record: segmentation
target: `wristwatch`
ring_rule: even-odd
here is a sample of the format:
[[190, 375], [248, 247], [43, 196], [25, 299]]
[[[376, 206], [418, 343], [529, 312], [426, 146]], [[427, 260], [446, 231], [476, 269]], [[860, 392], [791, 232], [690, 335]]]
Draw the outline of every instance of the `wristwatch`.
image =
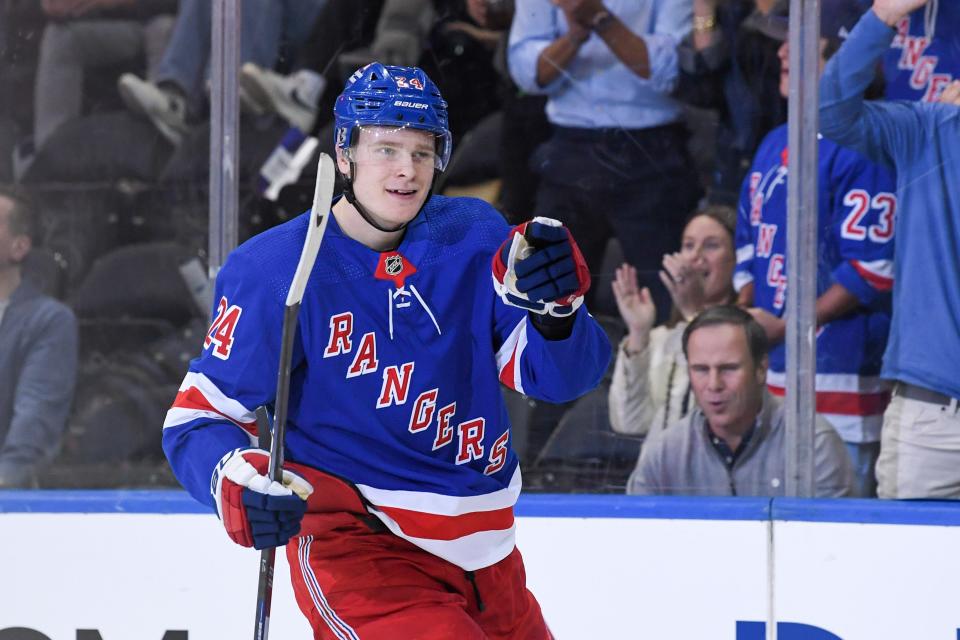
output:
[[612, 22], [614, 17], [610, 12], [605, 9], [603, 9], [594, 14], [591, 20], [590, 25], [591, 30], [599, 34], [603, 32]]
[[710, 31], [714, 29], [716, 25], [716, 19], [714, 15], [706, 16], [697, 16], [695, 15], [693, 19], [693, 31], [700, 32]]

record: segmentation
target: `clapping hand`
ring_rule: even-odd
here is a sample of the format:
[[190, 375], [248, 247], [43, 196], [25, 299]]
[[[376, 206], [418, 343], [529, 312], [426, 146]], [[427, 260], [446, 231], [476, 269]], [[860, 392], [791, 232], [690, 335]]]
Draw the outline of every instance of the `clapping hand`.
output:
[[570, 37], [578, 41], [582, 41], [588, 38], [590, 34], [592, 20], [596, 14], [605, 8], [601, 0], [550, 0], [554, 5], [561, 9], [568, 24]]
[[649, 290], [645, 287], [641, 289], [637, 286], [637, 269], [625, 263], [616, 269], [615, 276], [612, 287], [618, 309], [630, 333], [645, 336], [649, 333], [654, 323], [656, 315], [656, 307]]
[[577, 22], [584, 27], [589, 28], [591, 21], [595, 14], [605, 9], [602, 0], [551, 0], [551, 2], [565, 12], [568, 18], [572, 17]]
[[703, 309], [705, 294], [703, 273], [695, 268], [678, 253], [666, 254], [663, 259], [663, 270], [659, 272], [660, 279], [671, 296], [675, 305], [684, 318], [690, 319]]

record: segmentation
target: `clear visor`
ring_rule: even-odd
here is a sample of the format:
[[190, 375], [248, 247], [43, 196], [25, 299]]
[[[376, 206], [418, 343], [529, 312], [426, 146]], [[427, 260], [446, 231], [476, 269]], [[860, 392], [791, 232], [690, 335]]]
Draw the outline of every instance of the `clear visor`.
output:
[[358, 135], [353, 145], [343, 151], [346, 159], [358, 165], [394, 165], [409, 164], [416, 167], [429, 167], [442, 171], [446, 168], [450, 153], [450, 142], [448, 134], [439, 135], [409, 126], [392, 127], [376, 126], [360, 126], [358, 130]]

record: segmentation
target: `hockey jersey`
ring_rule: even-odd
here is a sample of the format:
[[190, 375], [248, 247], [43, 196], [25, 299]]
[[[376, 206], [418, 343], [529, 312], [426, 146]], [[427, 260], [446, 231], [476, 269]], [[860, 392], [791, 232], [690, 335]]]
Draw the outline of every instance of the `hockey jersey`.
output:
[[[818, 328], [816, 348], [817, 370], [816, 377], [817, 411], [834, 426], [845, 442], [878, 442], [883, 412], [890, 396], [887, 383], [878, 379], [890, 321], [890, 294], [893, 283], [894, 218], [896, 214], [895, 180], [888, 169], [872, 163], [859, 154], [822, 138], [819, 142], [819, 194], [817, 296], [838, 282], [860, 300], [859, 309]], [[750, 282], [754, 284], [754, 305], [780, 317], [784, 314], [787, 291], [787, 223], [788, 137], [786, 124], [770, 132], [759, 147], [741, 192], [736, 232], [737, 260], [733, 283], [738, 291]], [[768, 381], [770, 391], [779, 396], [785, 394], [785, 344], [771, 348]]]
[[884, 75], [886, 82], [886, 98], [894, 100], [936, 102], [950, 82], [960, 78], [960, 3], [955, 0], [929, 0], [926, 6], [916, 10], [901, 20], [897, 27], [897, 34], [883, 60]]
[[[491, 258], [510, 230], [496, 210], [478, 199], [433, 197], [410, 225], [398, 250], [381, 254], [344, 235], [332, 214], [301, 305], [293, 359], [285, 460], [315, 468], [353, 483], [372, 511], [393, 533], [469, 571], [488, 566], [507, 556], [514, 547], [513, 507], [520, 491], [521, 477], [499, 384], [550, 402], [570, 401], [596, 386], [607, 366], [611, 349], [605, 334], [584, 308], [577, 313], [570, 338], [548, 342], [529, 322], [525, 311], [503, 304], [492, 289]], [[220, 458], [235, 448], [255, 446], [255, 407], [274, 403], [285, 295], [301, 251], [308, 217], [304, 215], [254, 237], [232, 253], [217, 278], [215, 315], [201, 355], [192, 362], [163, 427], [163, 447], [179, 480], [195, 498], [213, 507], [210, 477]]]

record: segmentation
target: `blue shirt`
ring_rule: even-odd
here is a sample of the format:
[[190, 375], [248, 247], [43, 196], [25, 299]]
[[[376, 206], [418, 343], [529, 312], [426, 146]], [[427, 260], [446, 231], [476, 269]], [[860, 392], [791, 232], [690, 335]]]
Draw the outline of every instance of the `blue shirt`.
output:
[[66, 426], [75, 385], [78, 353], [78, 334], [77, 321], [72, 311], [61, 303], [43, 294], [25, 280], [13, 293], [0, 323], [0, 484], [11, 486], [28, 486], [34, 472], [38, 471], [56, 455]]
[[532, 94], [546, 94], [548, 98], [546, 112], [551, 124], [568, 127], [644, 129], [671, 123], [680, 119], [680, 104], [669, 97], [676, 83], [678, 72], [677, 43], [690, 30], [692, 21], [692, 0], [608, 0], [604, 5], [647, 44], [651, 73], [649, 80], [642, 78], [623, 64], [598, 35], [592, 33], [560, 76], [545, 87], [540, 87], [536, 80], [537, 61], [544, 49], [569, 29], [562, 11], [547, 0], [519, 0], [509, 36], [508, 63], [511, 76], [521, 89]]
[[895, 224], [895, 256], [892, 324], [881, 375], [960, 398], [960, 199], [960, 106], [896, 101], [863, 102], [863, 92], [872, 80], [877, 61], [885, 54], [896, 33], [869, 10], [859, 22], [844, 45], [828, 63], [821, 81], [821, 133], [897, 170], [897, 186], [900, 211]]

